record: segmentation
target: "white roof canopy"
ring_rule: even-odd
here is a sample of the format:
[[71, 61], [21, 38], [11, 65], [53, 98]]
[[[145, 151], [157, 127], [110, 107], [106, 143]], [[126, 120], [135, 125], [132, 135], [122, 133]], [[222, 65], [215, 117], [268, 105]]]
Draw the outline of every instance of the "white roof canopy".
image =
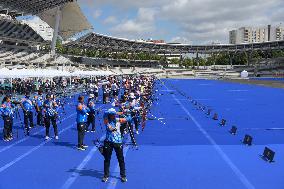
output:
[[73, 76], [87, 77], [90, 76], [105, 76], [114, 75], [114, 73], [110, 71], [76, 71], [70, 74]]
[[110, 71], [76, 71], [72, 73], [68, 72], [69, 71], [64, 71], [49, 69], [14, 69], [10, 70], [6, 68], [2, 68], [1, 70], [0, 68], [0, 79], [20, 78], [38, 78], [36, 77], [43, 78], [63, 77], [70, 77], [72, 76], [77, 77], [75, 76], [82, 77], [101, 76], [115, 75], [114, 74], [114, 73]]
[[44, 77], [48, 78], [57, 77], [66, 77], [70, 76], [70, 73], [66, 71], [53, 70], [43, 69], [38, 70], [34, 69], [16, 69], [10, 70], [6, 68], [2, 68], [4, 69], [0, 69], [0, 79], [19, 78], [34, 78], [39, 77], [44, 78]]
[[[59, 30], [59, 35], [65, 39], [67, 39], [78, 33], [83, 31], [92, 29], [92, 27], [82, 12], [77, 2], [71, 2], [62, 6], [61, 11], [61, 16]], [[44, 21], [51, 27], [54, 29], [55, 27], [55, 21], [57, 10], [56, 6], [55, 8], [48, 10], [38, 14], [39, 17]]]

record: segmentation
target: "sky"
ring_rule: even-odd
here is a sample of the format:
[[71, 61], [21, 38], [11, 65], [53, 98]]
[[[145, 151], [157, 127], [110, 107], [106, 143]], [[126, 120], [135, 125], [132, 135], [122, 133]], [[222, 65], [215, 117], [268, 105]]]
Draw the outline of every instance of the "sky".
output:
[[94, 32], [111, 36], [132, 39], [163, 39], [167, 42], [176, 42], [194, 44], [208, 44], [213, 42], [228, 43], [230, 30], [245, 26], [265, 26], [269, 24], [276, 25], [284, 24], [284, 0], [78, 0], [80, 6], [87, 18], [94, 28]]
[[264, 27], [270, 24], [274, 26], [284, 26], [284, 0], [77, 0], [83, 12], [89, 21], [93, 26], [94, 32], [106, 35], [134, 40], [141, 39], [161, 39], [167, 42], [175, 42], [187, 44], [201, 44], [222, 43], [224, 44], [229, 42], [229, 31], [235, 29], [245, 26], [248, 27]]

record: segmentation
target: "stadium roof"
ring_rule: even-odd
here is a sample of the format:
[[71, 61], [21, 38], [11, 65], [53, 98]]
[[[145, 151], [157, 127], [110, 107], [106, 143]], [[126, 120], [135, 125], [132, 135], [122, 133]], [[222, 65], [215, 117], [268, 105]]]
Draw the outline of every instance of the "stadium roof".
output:
[[198, 45], [176, 44], [158, 44], [150, 42], [146, 42], [136, 41], [118, 38], [103, 35], [94, 33], [84, 36], [73, 42], [70, 42], [64, 46], [72, 48], [72, 47], [86, 49], [91, 49], [108, 51], [119, 52], [134, 52], [132, 53], [141, 52], [146, 52], [160, 54], [181, 53], [179, 54], [194, 53], [198, 52], [201, 53], [207, 53], [222, 52], [220, 51], [227, 52], [247, 51], [256, 50], [263, 50], [280, 49], [284, 49], [284, 41], [280, 41], [260, 43], [245, 44], [231, 45], [230, 44], [224, 45]]
[[3, 10], [7, 10], [10, 12], [16, 12], [19, 14], [29, 15], [30, 14], [35, 15], [39, 13], [53, 8], [59, 6], [63, 5], [69, 2], [73, 2], [75, 0], [1, 0], [0, 3], [0, 8]]
[[10, 15], [15, 15], [11, 17], [22, 15], [36, 15], [40, 17], [44, 21], [54, 29], [55, 27], [55, 20], [57, 11], [57, 7], [61, 7], [61, 13], [60, 17], [61, 19], [59, 28], [60, 34], [64, 39], [66, 39], [84, 30], [92, 29], [92, 27], [82, 12], [76, 0], [0, 0], [0, 12]]
[[[88, 30], [92, 29], [92, 27], [82, 12], [77, 2], [71, 2], [73, 3], [69, 3], [62, 7], [61, 12], [60, 24], [59, 29], [59, 35], [65, 39], [67, 39], [71, 37], [77, 33], [81, 32], [84, 30]], [[57, 11], [57, 10], [58, 9], [55, 8], [48, 10], [38, 14], [38, 16], [50, 26], [50, 27], [55, 28], [55, 19]]]

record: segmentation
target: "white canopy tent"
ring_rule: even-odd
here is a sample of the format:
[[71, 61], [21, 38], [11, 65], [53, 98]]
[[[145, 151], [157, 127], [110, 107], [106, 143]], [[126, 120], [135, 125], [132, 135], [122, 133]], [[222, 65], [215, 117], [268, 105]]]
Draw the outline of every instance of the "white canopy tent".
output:
[[0, 68], [0, 79], [22, 78], [44, 78], [63, 77], [84, 77], [101, 76], [105, 76], [114, 75], [114, 73], [110, 71], [76, 71], [72, 73], [71, 73], [67, 71], [54, 70], [50, 69], [14, 69], [10, 70], [6, 68], [2, 68], [1, 70]]
[[241, 78], [248, 78], [249, 74], [248, 71], [245, 70], [241, 72]]
[[42, 69], [38, 70], [34, 69], [16, 69], [10, 70], [6, 68], [2, 68], [4, 69], [0, 69], [0, 79], [4, 79], [21, 78], [44, 78], [63, 77], [70, 77], [71, 75], [69, 72], [65, 71], [54, 70]]
[[71, 72], [71, 76], [76, 76], [85, 77], [100, 76], [105, 76], [114, 75], [114, 73], [110, 71], [76, 71], [72, 73]]
[[23, 79], [28, 78], [45, 78], [64, 77], [70, 77], [70, 83], [71, 81], [71, 77], [85, 77], [102, 76], [106, 76], [113, 75], [115, 74], [110, 71], [76, 71], [72, 73], [71, 73], [67, 71], [54, 70], [44, 69], [14, 69], [10, 70], [6, 68], [2, 68], [1, 70], [0, 68], [0, 79], [9, 79], [10, 81], [11, 87], [12, 85], [12, 79], [16, 79], [19, 78]]

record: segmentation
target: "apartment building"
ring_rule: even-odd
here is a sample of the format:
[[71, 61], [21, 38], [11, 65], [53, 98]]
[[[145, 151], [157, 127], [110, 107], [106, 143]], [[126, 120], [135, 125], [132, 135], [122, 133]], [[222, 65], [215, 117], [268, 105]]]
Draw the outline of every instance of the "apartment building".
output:
[[233, 30], [229, 32], [229, 43], [232, 44], [252, 43], [258, 43], [271, 41], [275, 41], [284, 40], [284, 28], [281, 26], [275, 26], [267, 25], [269, 26], [256, 28], [257, 27], [242, 27], [236, 30]]

